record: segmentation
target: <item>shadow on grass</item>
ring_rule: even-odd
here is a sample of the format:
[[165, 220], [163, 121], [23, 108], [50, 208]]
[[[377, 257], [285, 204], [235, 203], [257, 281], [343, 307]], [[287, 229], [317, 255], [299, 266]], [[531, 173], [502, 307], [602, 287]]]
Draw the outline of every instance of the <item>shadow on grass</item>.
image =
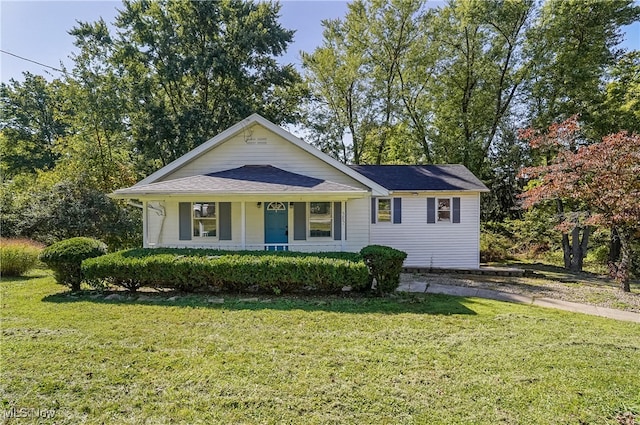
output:
[[[312, 311], [320, 311], [357, 314], [377, 313], [388, 314], [401, 314], [406, 313], [440, 315], [477, 315], [474, 311], [462, 303], [464, 298], [432, 294], [403, 294], [381, 298], [355, 294], [342, 295], [284, 295], [278, 296], [238, 294], [191, 294], [171, 292], [159, 293], [144, 293], [132, 294], [120, 292], [108, 292], [100, 293], [87, 291], [80, 293], [60, 293], [47, 296], [41, 299], [45, 302], [58, 303], [72, 303], [85, 302], [126, 306], [131, 305], [144, 305], [235, 310], [274, 310], [289, 311], [293, 310]], [[115, 294], [119, 295], [110, 299], [105, 299]]]
[[8, 276], [4, 275], [0, 277], [0, 282], [8, 283], [15, 282], [24, 282], [35, 279], [43, 278], [47, 277], [52, 276], [52, 272], [45, 269], [35, 269], [30, 271], [26, 274], [21, 276]]

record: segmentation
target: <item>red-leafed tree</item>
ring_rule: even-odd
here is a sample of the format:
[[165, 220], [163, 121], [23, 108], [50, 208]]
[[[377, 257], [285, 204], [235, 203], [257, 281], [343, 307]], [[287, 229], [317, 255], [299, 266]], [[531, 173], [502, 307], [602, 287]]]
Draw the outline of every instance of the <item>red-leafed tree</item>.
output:
[[[579, 146], [585, 145], [586, 141], [581, 136], [580, 127], [577, 114], [560, 123], [554, 123], [545, 131], [541, 131], [530, 128], [519, 131], [519, 137], [528, 141], [532, 149], [540, 157], [539, 161], [544, 165], [537, 167], [527, 168], [521, 171], [521, 177], [533, 180], [529, 184], [537, 185], [541, 183], [540, 177], [548, 171], [548, 166], [552, 166], [555, 162], [559, 153], [564, 152], [575, 153]], [[564, 267], [573, 271], [582, 271], [584, 257], [586, 256], [588, 244], [592, 226], [584, 222], [588, 214], [583, 203], [573, 201], [563, 196], [550, 197], [526, 203], [527, 207], [543, 201], [552, 201], [555, 205], [559, 226], [562, 233], [562, 244], [564, 263]]]
[[[585, 207], [584, 225], [598, 225], [617, 230], [621, 245], [621, 255], [619, 261], [610, 264], [612, 274], [620, 283], [622, 290], [629, 292], [629, 269], [633, 255], [631, 242], [640, 235], [640, 135], [622, 132], [605, 136], [601, 142], [580, 147], [575, 143], [571, 148], [566, 145], [567, 140], [577, 141], [575, 137], [566, 138], [570, 132], [576, 132], [575, 117], [572, 122], [566, 122], [549, 131], [546, 136], [536, 135], [529, 139], [535, 143], [544, 142], [545, 147], [557, 147], [558, 153], [553, 160], [545, 165], [523, 169], [521, 175], [536, 179], [538, 183], [522, 194], [525, 208], [541, 202], [553, 200], [571, 200]], [[564, 232], [575, 227], [568, 215], [564, 215], [559, 227]]]

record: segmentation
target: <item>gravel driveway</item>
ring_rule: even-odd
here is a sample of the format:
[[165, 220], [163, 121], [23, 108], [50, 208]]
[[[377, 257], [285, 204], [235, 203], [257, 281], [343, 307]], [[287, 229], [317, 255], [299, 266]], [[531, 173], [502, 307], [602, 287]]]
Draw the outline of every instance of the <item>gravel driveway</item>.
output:
[[513, 277], [470, 275], [440, 274], [428, 274], [424, 273], [416, 274], [402, 273], [401, 278], [402, 283], [419, 282], [433, 283], [447, 285], [474, 287], [524, 295], [536, 298], [550, 298], [640, 313], [640, 288], [633, 284], [631, 293], [624, 293], [612, 283], [605, 280], [599, 281], [593, 279], [564, 282], [555, 281], [544, 277]]

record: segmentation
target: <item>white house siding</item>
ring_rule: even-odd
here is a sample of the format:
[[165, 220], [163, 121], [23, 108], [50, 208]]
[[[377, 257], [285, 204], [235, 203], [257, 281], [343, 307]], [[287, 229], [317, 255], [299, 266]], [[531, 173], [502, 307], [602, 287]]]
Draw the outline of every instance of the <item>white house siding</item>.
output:
[[[218, 241], [217, 238], [192, 238], [192, 240], [179, 240], [179, 202], [189, 202], [189, 200], [183, 200], [181, 201], [169, 201], [165, 202], [166, 217], [162, 229], [162, 234], [158, 246], [167, 247], [208, 247], [235, 249], [240, 249], [241, 240], [240, 211], [240, 202], [231, 202], [232, 220], [232, 240], [222, 241]], [[204, 197], [192, 201], [203, 201], [215, 200], [208, 197]], [[221, 199], [220, 202], [225, 202]]]
[[[348, 239], [344, 241], [328, 240], [293, 240], [293, 210], [289, 207], [289, 242], [291, 250], [311, 252], [326, 251], [359, 251], [362, 247], [367, 245], [369, 240], [369, 206], [370, 198], [349, 200], [346, 204], [347, 214], [347, 233]], [[196, 200], [183, 199], [179, 200], [171, 200], [164, 202], [166, 214], [162, 228], [162, 232], [156, 244], [151, 246], [162, 247], [206, 247], [236, 250], [242, 249], [241, 202], [231, 202], [232, 219], [232, 241], [218, 241], [217, 239], [197, 238], [190, 240], [179, 240], [179, 202], [200, 201], [210, 201], [225, 202], [225, 198], [214, 198], [204, 196]], [[264, 239], [264, 210], [266, 202], [271, 201], [265, 199], [258, 208], [257, 200], [245, 201], [245, 249], [263, 249]], [[145, 246], [150, 246], [151, 239], [145, 235]], [[148, 219], [156, 214], [148, 210], [146, 215]]]
[[[259, 125], [255, 125], [244, 133], [241, 133], [218, 145], [206, 153], [162, 179], [164, 181], [180, 178], [211, 173], [241, 167], [245, 165], [270, 165], [287, 171], [351, 186], [366, 189], [362, 184], [323, 161], [317, 158], [274, 133]], [[250, 140], [246, 143], [245, 140], [250, 134]]]
[[346, 228], [347, 238], [345, 242], [345, 251], [357, 252], [365, 246], [369, 245], [370, 231], [370, 208], [371, 198], [367, 197], [368, 198], [349, 200], [346, 204], [346, 216], [347, 214]]
[[[408, 255], [404, 266], [412, 267], [459, 268], [479, 268], [479, 214], [480, 197], [479, 193], [434, 193], [425, 195], [415, 196], [408, 195], [402, 196], [402, 222], [397, 224], [389, 223], [381, 223], [371, 224], [371, 243], [385, 245], [407, 252]], [[427, 197], [461, 197], [461, 223], [442, 222], [427, 223]]]

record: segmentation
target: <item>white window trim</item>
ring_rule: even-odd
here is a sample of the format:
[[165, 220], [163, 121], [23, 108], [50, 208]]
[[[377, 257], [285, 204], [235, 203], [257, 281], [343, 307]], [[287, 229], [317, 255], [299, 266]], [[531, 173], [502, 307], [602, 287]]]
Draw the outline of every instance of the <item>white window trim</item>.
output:
[[[202, 202], [192, 201], [191, 204], [191, 225], [192, 239], [203, 241], [208, 241], [215, 242], [219, 241], [220, 228], [219, 227], [219, 202], [215, 201], [211, 202]], [[198, 203], [203, 204], [205, 203], [210, 204], [215, 204], [215, 210], [216, 214], [215, 218], [216, 222], [216, 236], [193, 236], [194, 220], [196, 219], [194, 205]], [[205, 217], [204, 220], [208, 220]]]
[[[376, 198], [376, 220], [375, 224], [381, 224], [385, 225], [388, 224], [393, 224], [394, 222], [394, 215], [393, 198], [389, 197], [380, 197]], [[379, 201], [381, 200], [389, 200], [390, 210], [390, 220], [388, 221], [380, 221], [379, 218], [380, 217], [379, 212]]]
[[[435, 216], [436, 224], [440, 223], [441, 224], [453, 224], [453, 198], [451, 197], [436, 197], [435, 204], [436, 209], [435, 212]], [[447, 220], [440, 220], [439, 217], [439, 211], [440, 213], [439, 205], [439, 201], [441, 200], [449, 200], [449, 219]]]
[[[307, 226], [307, 240], [320, 241], [324, 241], [333, 240], [334, 234], [333, 224], [334, 222], [334, 207], [333, 202], [327, 201], [311, 201], [307, 203], [306, 208], [307, 218], [306, 216]], [[311, 236], [311, 203], [315, 203], [317, 202], [328, 202], [330, 205], [331, 216], [330, 219], [330, 236]]]

